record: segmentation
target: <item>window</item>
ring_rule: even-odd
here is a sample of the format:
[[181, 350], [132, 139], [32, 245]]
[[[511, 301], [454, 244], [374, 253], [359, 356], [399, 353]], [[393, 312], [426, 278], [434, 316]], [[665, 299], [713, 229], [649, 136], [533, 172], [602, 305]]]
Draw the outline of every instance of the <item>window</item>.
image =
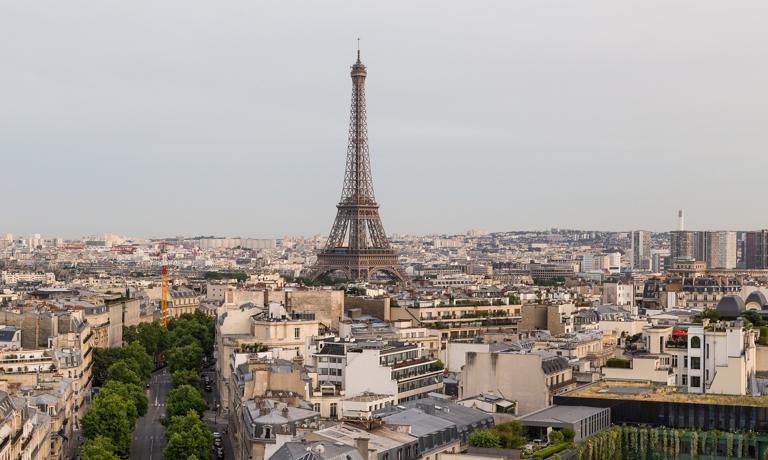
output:
[[687, 386], [687, 374], [683, 374], [682, 377], [682, 384], [683, 386]]
[[300, 338], [300, 328], [296, 327], [298, 328], [294, 328], [294, 338], [296, 339]]
[[708, 358], [709, 358], [709, 344], [705, 344], [705, 357]]
[[699, 357], [691, 357], [691, 369], [700, 369], [701, 367], [700, 362], [701, 358]]
[[314, 411], [319, 413], [320, 411], [320, 403], [314, 403], [313, 405], [313, 409]]
[[672, 355], [671, 359], [672, 365], [672, 367], [678, 367], [678, 356], [676, 355]]
[[337, 416], [337, 403], [331, 403], [330, 406], [330, 417], [332, 418], [336, 418]]
[[693, 348], [700, 348], [701, 346], [701, 339], [698, 337], [692, 337], [690, 343], [690, 347]]
[[688, 356], [684, 356], [684, 368], [688, 368]]
[[691, 386], [696, 388], [700, 387], [700, 377], [696, 376], [692, 376], [691, 379]]

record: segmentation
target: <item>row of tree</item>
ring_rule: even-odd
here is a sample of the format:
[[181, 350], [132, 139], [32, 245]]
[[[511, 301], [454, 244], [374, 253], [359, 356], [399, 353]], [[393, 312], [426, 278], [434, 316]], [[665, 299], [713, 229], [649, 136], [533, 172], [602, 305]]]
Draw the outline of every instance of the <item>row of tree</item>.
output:
[[167, 361], [172, 377], [172, 389], [166, 401], [165, 437], [168, 442], [163, 458], [171, 460], [205, 459], [210, 457], [213, 443], [212, 435], [202, 421], [203, 413], [207, 407], [200, 388], [200, 378], [203, 356], [212, 354], [215, 330], [215, 322], [198, 311], [195, 315], [184, 315], [169, 325], [169, 347], [167, 353]]
[[136, 419], [147, 413], [148, 401], [141, 383], [150, 377], [153, 367], [151, 358], [139, 343], [135, 342], [125, 347], [117, 349], [94, 349], [94, 376], [102, 383], [82, 421], [83, 434], [86, 440], [80, 450], [82, 460], [117, 460], [118, 456], [128, 454]]
[[167, 363], [172, 379], [172, 389], [169, 393], [165, 402], [166, 415], [163, 421], [167, 445], [164, 451], [164, 458], [171, 460], [205, 459], [210, 457], [213, 443], [212, 435], [203, 422], [202, 417], [207, 406], [201, 392], [200, 379], [203, 357], [213, 352], [215, 325], [214, 320], [199, 312], [192, 314], [186, 314], [169, 321], [167, 329], [156, 323], [147, 323], [124, 329], [124, 339], [139, 343], [147, 353], [154, 356], [156, 363]]

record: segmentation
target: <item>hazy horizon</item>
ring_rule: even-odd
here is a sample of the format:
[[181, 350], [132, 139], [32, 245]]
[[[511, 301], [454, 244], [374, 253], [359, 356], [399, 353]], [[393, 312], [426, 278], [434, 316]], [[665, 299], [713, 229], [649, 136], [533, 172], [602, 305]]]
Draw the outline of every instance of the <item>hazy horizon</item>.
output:
[[343, 178], [351, 86], [349, 71], [360, 36], [363, 62], [368, 66], [367, 107], [374, 187], [386, 231], [399, 234], [459, 234], [476, 227], [492, 232], [556, 228], [597, 228], [674, 230], [679, 207], [686, 209], [686, 228], [748, 230], [768, 227], [758, 204], [764, 196], [768, 110], [768, 29], [764, 26], [768, 5], [763, 2], [665, 1], [586, 1], [569, 3], [541, 0], [477, 3], [446, 1], [392, 4], [376, 2], [260, 3], [237, 0], [215, 5], [202, 1], [0, 2], [0, 151], [0, 233], [56, 235], [69, 238], [106, 232], [147, 237], [210, 235], [277, 238], [287, 235], [327, 235], [335, 215]]

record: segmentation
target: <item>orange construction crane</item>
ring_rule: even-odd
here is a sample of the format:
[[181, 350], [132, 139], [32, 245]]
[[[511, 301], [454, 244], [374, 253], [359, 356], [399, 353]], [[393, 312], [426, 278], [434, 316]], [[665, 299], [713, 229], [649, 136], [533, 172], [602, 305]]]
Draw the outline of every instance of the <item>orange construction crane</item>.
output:
[[167, 327], [167, 306], [168, 284], [167, 262], [166, 247], [166, 242], [162, 242], [160, 245], [161, 258], [162, 262], [161, 280], [161, 310], [160, 323], [162, 327]]

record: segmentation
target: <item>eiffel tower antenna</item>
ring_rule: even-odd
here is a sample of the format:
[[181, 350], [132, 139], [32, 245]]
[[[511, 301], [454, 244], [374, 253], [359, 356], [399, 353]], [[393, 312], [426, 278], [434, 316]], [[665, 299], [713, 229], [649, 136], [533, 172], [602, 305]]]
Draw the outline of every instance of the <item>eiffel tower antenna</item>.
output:
[[324, 249], [319, 252], [316, 264], [311, 270], [310, 276], [316, 278], [333, 273], [340, 273], [349, 280], [357, 281], [370, 279], [372, 273], [383, 272], [396, 281], [406, 282], [408, 278], [398, 260], [396, 251], [391, 248], [379, 215], [379, 206], [375, 198], [371, 173], [367, 128], [365, 89], [365, 80], [367, 76], [367, 69], [360, 59], [359, 38], [357, 60], [351, 68], [352, 92], [349, 133], [345, 173], [340, 200], [337, 206], [337, 215]]

